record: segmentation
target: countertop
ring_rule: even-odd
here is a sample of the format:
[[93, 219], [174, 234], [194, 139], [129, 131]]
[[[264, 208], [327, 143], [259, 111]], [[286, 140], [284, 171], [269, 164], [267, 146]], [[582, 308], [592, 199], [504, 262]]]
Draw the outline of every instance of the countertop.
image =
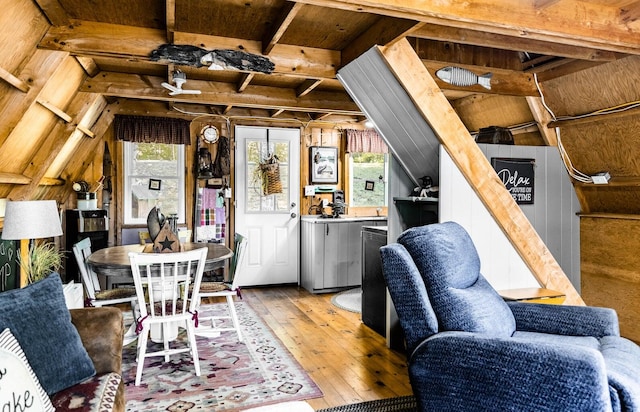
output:
[[365, 221], [370, 221], [374, 220], [379, 221], [386, 221], [388, 216], [358, 216], [360, 217], [352, 216], [342, 216], [338, 218], [324, 218], [319, 215], [302, 215], [300, 220], [304, 221], [318, 223], [338, 223], [342, 222]]

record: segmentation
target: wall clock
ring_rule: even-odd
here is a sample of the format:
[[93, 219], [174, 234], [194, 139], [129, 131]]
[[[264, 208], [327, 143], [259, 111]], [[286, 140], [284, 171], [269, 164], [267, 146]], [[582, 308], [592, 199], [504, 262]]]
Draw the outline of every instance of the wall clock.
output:
[[204, 140], [208, 143], [214, 143], [218, 140], [219, 136], [219, 134], [218, 130], [215, 126], [211, 125], [207, 125], [202, 128], [200, 134]]

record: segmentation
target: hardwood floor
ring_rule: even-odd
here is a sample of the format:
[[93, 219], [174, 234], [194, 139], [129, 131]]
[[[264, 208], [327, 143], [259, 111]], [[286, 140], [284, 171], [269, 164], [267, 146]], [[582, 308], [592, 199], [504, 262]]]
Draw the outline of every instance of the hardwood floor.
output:
[[242, 290], [243, 301], [248, 303], [265, 321], [321, 389], [324, 397], [306, 400], [315, 410], [346, 404], [412, 394], [404, 354], [388, 349], [384, 338], [363, 324], [358, 314], [337, 308], [330, 301], [333, 294], [314, 295], [295, 286], [272, 288], [251, 288]]

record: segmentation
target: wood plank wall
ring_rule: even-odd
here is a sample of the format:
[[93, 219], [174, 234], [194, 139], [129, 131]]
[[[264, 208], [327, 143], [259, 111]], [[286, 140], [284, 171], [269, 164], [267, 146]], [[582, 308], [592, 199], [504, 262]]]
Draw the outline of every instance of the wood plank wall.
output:
[[[622, 334], [636, 341], [640, 341], [640, 332], [636, 329], [640, 318], [638, 307], [640, 292], [640, 256], [637, 252], [640, 248], [640, 150], [640, 119], [637, 109], [620, 113], [556, 122], [560, 129], [562, 142], [575, 168], [589, 175], [602, 171], [609, 171], [612, 180], [606, 185], [599, 185], [575, 183], [576, 190], [581, 206], [580, 230], [581, 234], [581, 293], [586, 304], [614, 308], [619, 314]], [[548, 105], [557, 117], [579, 115], [640, 101], [640, 88], [637, 83], [637, 74], [640, 70], [640, 56], [631, 56], [542, 83], [542, 89]]]
[[618, 313], [620, 323], [621, 335], [640, 343], [640, 330], [637, 325], [640, 324], [640, 313], [637, 309], [640, 301], [640, 239], [640, 216], [581, 216], [581, 246], [582, 295], [587, 305], [615, 308]]

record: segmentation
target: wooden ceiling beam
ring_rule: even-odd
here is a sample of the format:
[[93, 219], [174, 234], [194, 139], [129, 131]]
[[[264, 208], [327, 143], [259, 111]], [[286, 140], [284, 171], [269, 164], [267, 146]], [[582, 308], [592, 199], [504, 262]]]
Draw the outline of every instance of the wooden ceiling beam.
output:
[[38, 99], [35, 101], [63, 120], [68, 123], [72, 121], [72, 117], [64, 111], [53, 104], [47, 101], [40, 99]]
[[585, 60], [604, 61], [612, 61], [624, 56], [619, 53], [603, 50], [538, 40], [517, 36], [511, 36], [463, 28], [454, 27], [437, 24], [424, 24], [409, 33], [412, 37], [451, 42], [516, 51], [523, 51], [531, 53], [558, 56]]
[[296, 97], [302, 97], [309, 93], [315, 88], [322, 83], [322, 80], [316, 79], [307, 79], [301, 84], [296, 88]]
[[103, 72], [96, 77], [87, 79], [80, 87], [80, 91], [99, 93], [108, 96], [116, 96], [134, 99], [142, 99], [211, 105], [227, 105], [245, 107], [280, 109], [299, 111], [318, 112], [328, 112], [347, 115], [362, 114], [359, 108], [350, 98], [346, 92], [335, 92], [315, 91], [303, 97], [295, 97], [295, 90], [265, 86], [249, 85], [243, 93], [237, 93], [234, 84], [208, 81], [190, 80], [190, 86], [201, 91], [201, 95], [183, 95], [169, 96], [166, 89], [161, 86], [162, 79], [158, 77], [109, 72]]
[[[574, 61], [566, 61], [562, 64], [558, 66], [543, 66], [542, 71], [537, 73], [538, 81], [541, 82], [565, 76], [579, 71], [588, 69], [598, 65], [604, 64], [604, 62], [596, 61], [572, 60]], [[525, 72], [535, 72], [532, 70], [528, 70]]]
[[176, 5], [175, 0], [165, 0], [166, 28], [166, 33], [167, 43], [174, 43], [174, 36], [176, 20]]
[[241, 77], [240, 81], [238, 82], [237, 89], [236, 89], [238, 93], [242, 93], [251, 82], [255, 75], [254, 73], [244, 73]]
[[274, 24], [272, 30], [262, 39], [262, 53], [265, 55], [269, 55], [273, 50], [273, 49], [280, 39], [284, 34], [296, 15], [302, 8], [304, 4], [291, 2], [285, 2], [283, 9], [279, 16], [278, 21]]
[[25, 186], [14, 187], [11, 191], [9, 196], [15, 200], [19, 200], [28, 199], [44, 177], [47, 170], [43, 165], [50, 165], [55, 163], [57, 157], [67, 141], [72, 135], [77, 128], [83, 124], [82, 120], [87, 116], [95, 116], [95, 113], [104, 106], [104, 99], [98, 95], [89, 93], [78, 93], [70, 103], [69, 111], [74, 113], [74, 117], [68, 122], [57, 122], [42, 143], [23, 172], [23, 174], [32, 180]]
[[35, 0], [35, 2], [43, 13], [47, 18], [52, 25], [57, 26], [61, 26], [69, 24], [69, 19], [66, 11], [61, 5], [58, 0]]
[[0, 79], [2, 79], [12, 86], [26, 94], [29, 91], [30, 87], [28, 84], [8, 71], [1, 67], [0, 68]]
[[[94, 57], [112, 57], [126, 60], [150, 62], [149, 53], [166, 42], [166, 34], [163, 30], [85, 21], [74, 21], [69, 26], [52, 26], [41, 41], [38, 47], [44, 49], [65, 51], [75, 55]], [[275, 65], [274, 73], [309, 78], [334, 79], [336, 70], [340, 63], [340, 51], [276, 44], [268, 57]], [[174, 42], [178, 44], [196, 45], [206, 50], [219, 49], [241, 50], [258, 55], [262, 53], [262, 45], [260, 41], [204, 35], [191, 33], [174, 32]]]
[[551, 6], [559, 2], [561, 0], [534, 0], [534, 8], [540, 10]]
[[427, 69], [441, 89], [456, 90], [465, 90], [478, 93], [495, 94], [518, 96], [538, 96], [539, 93], [535, 85], [534, 79], [532, 74], [495, 68], [481, 67], [466, 65], [458, 65], [455, 67], [460, 67], [471, 71], [479, 76], [489, 72], [492, 73], [491, 84], [491, 89], [486, 89], [478, 84], [466, 87], [460, 86], [455, 86], [445, 82], [437, 77], [435, 73], [449, 64], [437, 61], [422, 60], [422, 61]]
[[382, 16], [378, 21], [361, 34], [342, 50], [341, 59], [341, 66], [344, 66], [356, 58], [375, 45], [386, 45], [406, 36], [423, 24], [412, 20], [402, 19]]
[[30, 89], [26, 94], [15, 91], [7, 93], [3, 96], [0, 95], [0, 118], [4, 120], [0, 124], [0, 145], [4, 144], [11, 131], [17, 126], [20, 120], [25, 113], [36, 100], [51, 78], [55, 75], [56, 71], [67, 55], [66, 53], [54, 53], [37, 49], [19, 75], [22, 78], [34, 79], [30, 84]]
[[88, 76], [92, 77], [99, 73], [100, 70], [96, 64], [94, 59], [89, 57], [77, 56], [76, 55], [76, 59], [83, 69]]
[[[297, 2], [324, 7], [390, 16], [423, 22], [504, 35], [588, 48], [592, 48], [630, 54], [640, 54], [640, 44], [637, 40], [637, 31], [631, 30], [624, 24], [618, 22], [619, 8], [575, 0], [564, 0], [552, 6], [537, 10], [532, 2], [521, 2], [515, 8], [512, 0], [475, 0], [471, 2], [460, 2], [448, 1], [438, 2], [416, 1], [404, 3], [400, 8], [398, 0], [296, 0]], [[588, 16], [589, 18], [581, 19], [574, 16]]]
[[624, 6], [620, 11], [620, 24], [624, 24], [636, 21], [640, 18], [640, 0], [631, 4]]
[[270, 117], [274, 118], [277, 117], [285, 111], [283, 109], [279, 109], [279, 110], [272, 111], [272, 114], [271, 112]]

